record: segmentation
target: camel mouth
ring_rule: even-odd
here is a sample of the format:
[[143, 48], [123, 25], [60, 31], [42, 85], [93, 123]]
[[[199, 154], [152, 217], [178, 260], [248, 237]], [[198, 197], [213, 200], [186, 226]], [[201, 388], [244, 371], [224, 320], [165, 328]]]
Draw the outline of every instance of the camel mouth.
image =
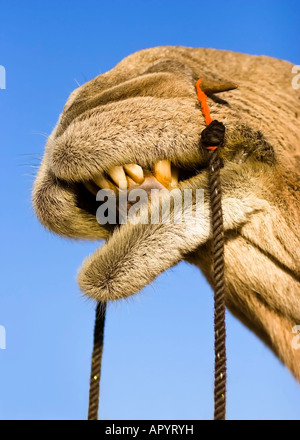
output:
[[[104, 197], [110, 195], [118, 200], [121, 196], [126, 198], [126, 205], [124, 209], [126, 215], [140, 194], [144, 192], [147, 201], [151, 200], [154, 194], [169, 191], [176, 189], [180, 190], [183, 183], [186, 188], [189, 181], [201, 173], [206, 169], [206, 164], [193, 165], [189, 167], [185, 166], [176, 166], [168, 160], [159, 160], [150, 168], [143, 168], [137, 164], [129, 164], [121, 166], [116, 166], [107, 172], [102, 173], [90, 180], [77, 183], [77, 206], [82, 209], [95, 216], [99, 207], [104, 203]], [[121, 216], [125, 215], [117, 208], [116, 224], [104, 224], [108, 229], [113, 230], [116, 225], [121, 223]], [[129, 197], [129, 193], [133, 194], [133, 200]]]

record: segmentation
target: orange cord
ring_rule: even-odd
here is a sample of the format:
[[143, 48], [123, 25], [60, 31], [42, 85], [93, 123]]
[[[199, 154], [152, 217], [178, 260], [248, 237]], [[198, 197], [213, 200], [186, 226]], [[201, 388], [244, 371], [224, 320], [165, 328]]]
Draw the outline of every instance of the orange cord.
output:
[[[205, 122], [207, 126], [212, 122], [212, 117], [211, 119], [209, 107], [207, 103], [207, 95], [202, 91], [201, 87], [201, 83], [204, 79], [205, 78], [200, 78], [196, 83], [197, 96], [201, 106], [201, 110], [203, 115], [205, 119]], [[212, 151], [213, 151], [219, 147], [217, 146], [209, 146], [205, 148]]]

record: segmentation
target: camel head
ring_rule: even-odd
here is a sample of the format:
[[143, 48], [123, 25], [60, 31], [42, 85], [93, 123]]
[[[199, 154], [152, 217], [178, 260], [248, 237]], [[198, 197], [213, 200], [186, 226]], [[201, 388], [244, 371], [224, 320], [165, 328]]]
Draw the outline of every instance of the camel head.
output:
[[[253, 56], [219, 50], [176, 47], [159, 47], [140, 51], [124, 59], [111, 70], [102, 74], [73, 91], [66, 103], [58, 122], [47, 142], [44, 156], [33, 188], [33, 203], [36, 214], [43, 225], [61, 236], [106, 241], [94, 254], [85, 260], [78, 276], [79, 285], [85, 294], [100, 301], [114, 300], [134, 294], [151, 282], [160, 274], [183, 259], [199, 267], [212, 284], [210, 207], [207, 168], [207, 153], [201, 144], [200, 136], [205, 126], [195, 89], [196, 80], [203, 77], [212, 118], [223, 122], [226, 128], [225, 142], [221, 150], [222, 201], [225, 233], [226, 299], [228, 309], [266, 342], [300, 381], [300, 350], [293, 349], [293, 327], [300, 323], [300, 246], [299, 239], [300, 165], [299, 91], [292, 89], [292, 65], [285, 61], [262, 56]], [[150, 197], [139, 206], [140, 223], [122, 222], [118, 210], [115, 223], [100, 223], [97, 214], [105, 202], [96, 196], [103, 188], [117, 199], [133, 190], [143, 190]], [[162, 200], [174, 189], [175, 195], [171, 209], [174, 213], [174, 200], [188, 190], [192, 193], [191, 210], [183, 223], [169, 222], [150, 223], [151, 213], [160, 210]], [[202, 208], [195, 217], [196, 191], [203, 190]], [[152, 196], [152, 190], [163, 190], [161, 198]], [[151, 197], [156, 200], [161, 202], [151, 205]], [[126, 213], [131, 206], [126, 201]]]

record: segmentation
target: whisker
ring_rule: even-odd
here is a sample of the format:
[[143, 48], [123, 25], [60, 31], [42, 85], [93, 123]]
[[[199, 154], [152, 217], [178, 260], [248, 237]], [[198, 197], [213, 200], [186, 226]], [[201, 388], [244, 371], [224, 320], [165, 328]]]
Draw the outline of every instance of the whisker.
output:
[[24, 166], [37, 169], [41, 166], [39, 165], [25, 164], [18, 164], [18, 166], [22, 166], [23, 167]]
[[17, 154], [17, 156], [37, 156], [42, 157], [41, 153], [21, 153]]
[[42, 137], [48, 138], [49, 136], [49, 134], [45, 132], [37, 131], [31, 131], [31, 134], [43, 136]]
[[36, 176], [36, 174], [32, 174], [25, 173], [21, 174], [22, 177], [26, 177], [35, 178]]

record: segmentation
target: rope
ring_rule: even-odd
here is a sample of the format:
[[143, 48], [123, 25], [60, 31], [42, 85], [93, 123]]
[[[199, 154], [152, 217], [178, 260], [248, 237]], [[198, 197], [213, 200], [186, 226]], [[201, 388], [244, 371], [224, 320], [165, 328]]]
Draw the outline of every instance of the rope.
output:
[[214, 286], [214, 306], [215, 310], [214, 315], [215, 347], [215, 372], [214, 395], [215, 406], [214, 413], [214, 420], [225, 420], [226, 402], [226, 341], [225, 318], [225, 297], [224, 258], [224, 237], [221, 198], [220, 165], [220, 160], [217, 149], [210, 154], [210, 162], [209, 164], [211, 208], [213, 229], [213, 238], [212, 242], [213, 256]]
[[94, 331], [93, 348], [91, 367], [89, 397], [88, 420], [98, 420], [98, 413], [99, 401], [100, 387], [101, 369], [103, 346], [104, 332], [106, 309], [106, 303], [97, 302]]
[[[225, 133], [225, 128], [223, 124], [215, 120], [211, 119], [209, 108], [206, 100], [207, 96], [201, 89], [201, 83], [203, 79], [199, 79], [196, 84], [197, 94], [205, 120], [207, 126], [201, 134], [201, 143], [209, 151], [209, 174], [211, 213], [213, 236], [212, 243], [213, 261], [214, 283], [214, 300], [215, 364], [214, 401], [214, 420], [225, 420], [226, 404], [226, 344], [225, 311], [224, 240], [223, 220], [221, 200], [221, 188], [220, 173], [221, 163], [217, 148], [222, 145]], [[96, 311], [90, 381], [89, 399], [88, 420], [97, 420], [98, 416], [101, 370], [106, 309], [106, 303], [97, 302]]]
[[209, 152], [209, 176], [211, 216], [213, 235], [212, 244], [213, 262], [214, 284], [214, 303], [215, 361], [214, 384], [214, 420], [225, 420], [226, 408], [226, 339], [225, 316], [225, 290], [224, 237], [223, 220], [221, 198], [221, 185], [220, 174], [221, 162], [218, 151], [218, 147], [222, 145], [224, 140], [225, 130], [224, 125], [216, 120], [212, 121], [206, 99], [206, 95], [201, 89], [201, 81], [204, 79], [199, 79], [196, 84], [197, 94], [207, 126], [201, 134], [201, 140], [202, 144]]

